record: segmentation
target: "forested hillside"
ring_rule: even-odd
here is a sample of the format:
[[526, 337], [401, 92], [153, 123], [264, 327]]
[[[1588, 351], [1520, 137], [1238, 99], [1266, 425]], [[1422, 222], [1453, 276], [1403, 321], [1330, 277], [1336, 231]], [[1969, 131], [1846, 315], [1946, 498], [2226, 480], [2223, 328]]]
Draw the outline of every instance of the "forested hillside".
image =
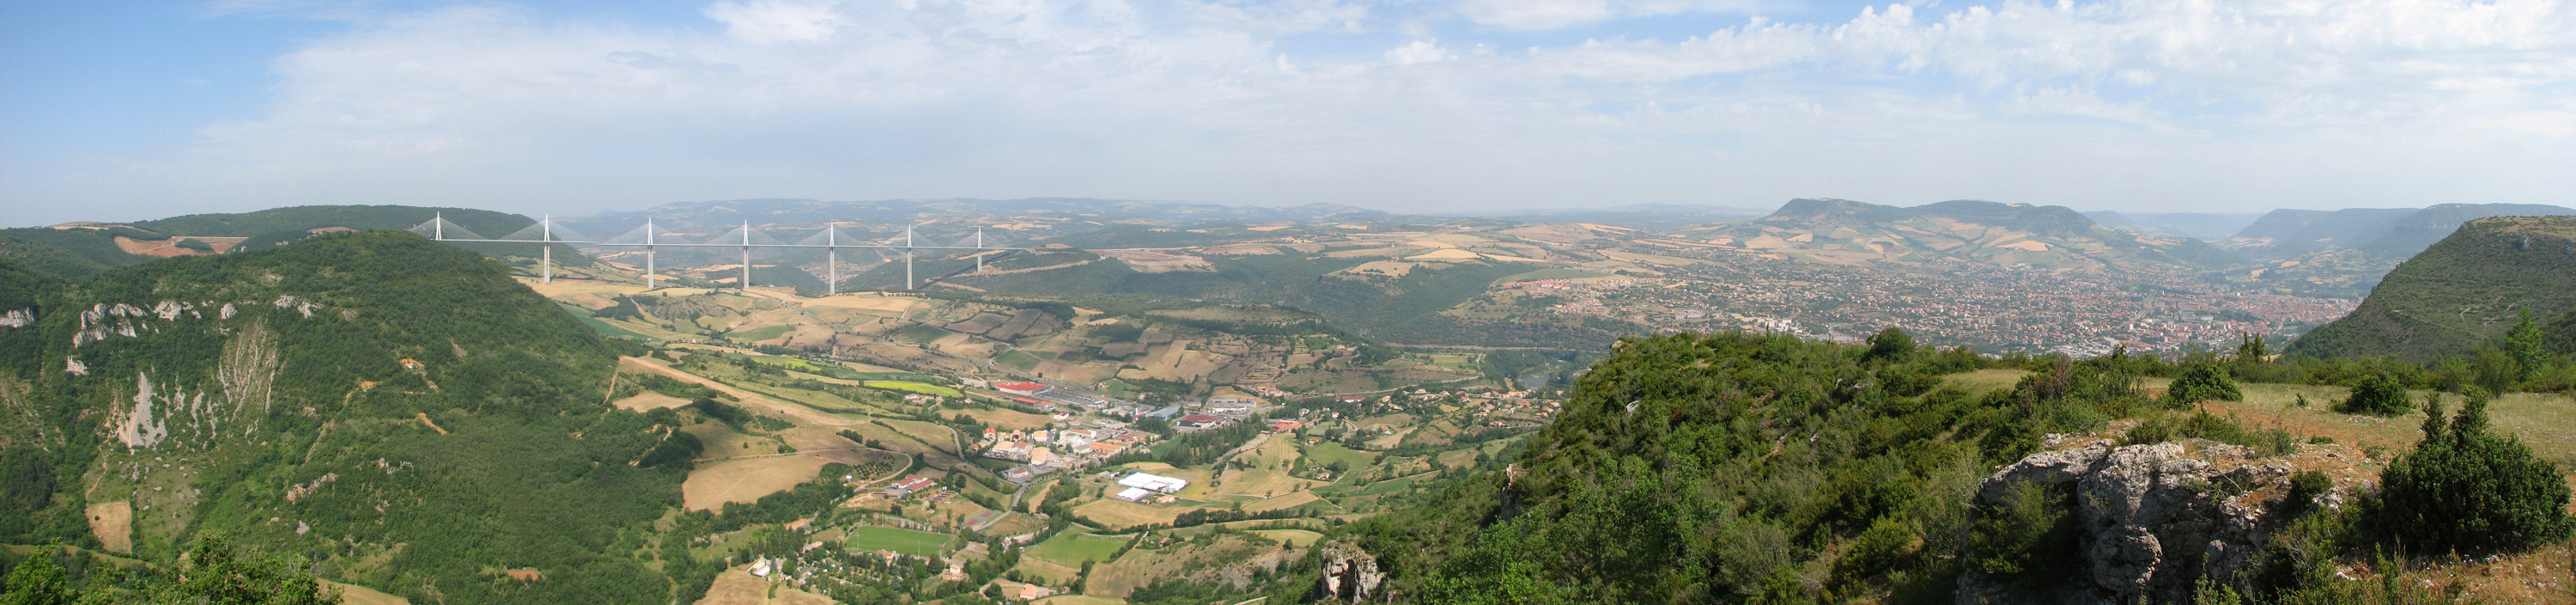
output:
[[[325, 578], [373, 586], [425, 603], [664, 602], [674, 590], [638, 541], [679, 499], [680, 470], [629, 465], [664, 434], [642, 414], [612, 410], [606, 401], [614, 347], [478, 255], [397, 231], [324, 235], [296, 245], [238, 254], [168, 259], [28, 291], [0, 290], [0, 302], [32, 309], [33, 323], [0, 327], [0, 403], [13, 423], [0, 462], [10, 513], [0, 515], [0, 541], [25, 545], [54, 541], [150, 561], [170, 561], [198, 536], [212, 533], [311, 558]], [[500, 569], [534, 570], [544, 581], [500, 581]]]
[[2288, 352], [2320, 357], [2385, 355], [2420, 363], [2503, 345], [2508, 330], [2519, 324], [2524, 312], [2543, 322], [2576, 310], [2576, 216], [2490, 217], [2471, 221], [2448, 237], [2393, 269], [2350, 316], [2319, 327], [2293, 343]]

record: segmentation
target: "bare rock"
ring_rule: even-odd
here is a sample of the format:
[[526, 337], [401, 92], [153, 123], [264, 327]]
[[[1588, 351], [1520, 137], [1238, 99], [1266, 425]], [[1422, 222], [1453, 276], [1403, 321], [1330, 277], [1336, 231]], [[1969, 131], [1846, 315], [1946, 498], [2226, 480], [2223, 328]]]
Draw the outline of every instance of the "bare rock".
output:
[[[2230, 580], [2249, 569], [2269, 527], [2264, 517], [2287, 491], [2287, 479], [2300, 466], [2287, 460], [2257, 460], [2249, 448], [2199, 440], [2116, 447], [2109, 439], [2093, 439], [2059, 450], [2033, 454], [1994, 473], [1980, 488], [1975, 500], [1982, 506], [2000, 505], [2012, 483], [2030, 482], [2072, 492], [2078, 572], [2059, 578], [1996, 578], [1972, 569], [1960, 576], [1957, 602], [1964, 604], [2041, 603], [2102, 604], [2141, 602], [2187, 602], [2194, 583], [2203, 577]], [[2298, 457], [2323, 461], [2332, 455]]]

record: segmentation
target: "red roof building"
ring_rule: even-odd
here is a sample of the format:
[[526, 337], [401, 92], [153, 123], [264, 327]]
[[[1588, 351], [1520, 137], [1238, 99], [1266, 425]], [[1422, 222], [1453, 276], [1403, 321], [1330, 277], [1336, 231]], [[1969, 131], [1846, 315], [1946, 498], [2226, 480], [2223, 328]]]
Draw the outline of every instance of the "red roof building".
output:
[[1033, 395], [1047, 390], [1051, 388], [1045, 385], [1031, 382], [1019, 382], [1015, 383], [1006, 383], [995, 385], [996, 390], [1023, 395]]

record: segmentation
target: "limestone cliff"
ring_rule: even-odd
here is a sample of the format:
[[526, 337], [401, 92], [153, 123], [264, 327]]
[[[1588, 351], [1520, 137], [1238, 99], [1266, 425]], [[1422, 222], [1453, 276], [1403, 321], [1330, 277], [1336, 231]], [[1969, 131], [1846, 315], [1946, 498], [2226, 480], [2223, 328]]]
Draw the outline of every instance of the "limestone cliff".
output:
[[[2294, 452], [2268, 458], [2255, 456], [2251, 448], [2195, 439], [2173, 442], [2122, 446], [2108, 437], [2053, 437], [2055, 449], [2034, 454], [1997, 471], [1984, 482], [1974, 499], [1980, 511], [2000, 507], [2013, 483], [2030, 482], [2070, 496], [2074, 561], [2064, 562], [2073, 574], [2043, 578], [2001, 578], [1971, 568], [1959, 578], [1958, 604], [2187, 602], [2195, 583], [2203, 577], [2231, 582], [2250, 569], [2265, 539], [2300, 511], [2341, 507], [2353, 489], [2368, 489], [2377, 465], [2353, 448], [2336, 445], [2299, 445]], [[2322, 470], [2335, 485], [2304, 506], [2287, 506], [2292, 474]]]

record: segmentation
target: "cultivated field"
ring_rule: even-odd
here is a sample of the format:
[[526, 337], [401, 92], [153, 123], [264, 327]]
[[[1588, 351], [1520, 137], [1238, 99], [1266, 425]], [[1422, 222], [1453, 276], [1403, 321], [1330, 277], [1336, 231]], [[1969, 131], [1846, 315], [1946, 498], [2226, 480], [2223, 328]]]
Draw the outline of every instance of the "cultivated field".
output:
[[704, 598], [698, 601], [696, 605], [835, 605], [834, 601], [826, 597], [784, 585], [773, 586], [770, 582], [753, 576], [737, 568], [720, 574]]
[[751, 503], [764, 496], [786, 490], [813, 480], [824, 465], [832, 462], [855, 463], [866, 459], [859, 452], [838, 451], [820, 451], [785, 455], [703, 462], [690, 472], [682, 486], [685, 508], [689, 510], [718, 510], [727, 502]]
[[1112, 498], [1105, 498], [1073, 508], [1073, 512], [1082, 517], [1101, 524], [1112, 530], [1150, 524], [1169, 524], [1186, 508], [1166, 508], [1129, 502]]
[[613, 402], [616, 407], [632, 411], [641, 412], [657, 409], [682, 407], [691, 404], [690, 400], [650, 391]]

